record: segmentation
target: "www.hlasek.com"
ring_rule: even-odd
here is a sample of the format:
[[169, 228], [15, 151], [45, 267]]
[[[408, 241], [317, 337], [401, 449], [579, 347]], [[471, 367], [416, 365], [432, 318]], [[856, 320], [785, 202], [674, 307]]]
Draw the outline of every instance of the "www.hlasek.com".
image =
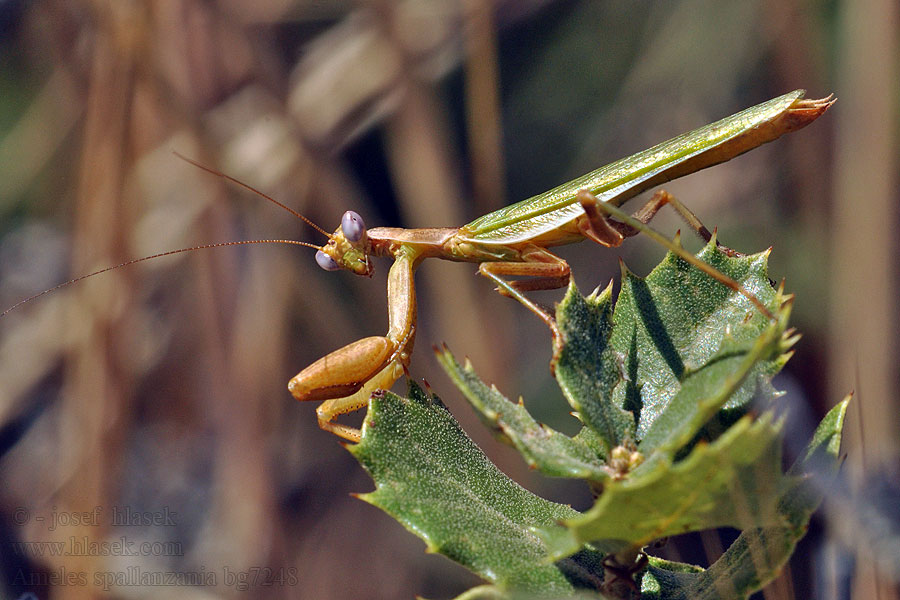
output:
[[33, 559], [69, 556], [129, 556], [133, 557], [146, 556], [184, 556], [184, 550], [181, 542], [173, 541], [144, 541], [138, 542], [122, 536], [114, 540], [97, 540], [84, 536], [69, 536], [68, 540], [52, 541], [27, 541], [10, 543], [13, 554]]

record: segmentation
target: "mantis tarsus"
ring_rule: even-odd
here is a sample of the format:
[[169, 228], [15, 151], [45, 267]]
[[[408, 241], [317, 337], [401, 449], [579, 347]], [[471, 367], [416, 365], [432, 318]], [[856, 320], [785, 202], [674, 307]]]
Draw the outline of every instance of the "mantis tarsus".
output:
[[[380, 227], [367, 230], [359, 214], [347, 210], [334, 234], [329, 234], [295, 211], [234, 178], [181, 156], [188, 162], [253, 191], [293, 213], [330, 238], [323, 247], [294, 240], [260, 240], [221, 243], [169, 251], [96, 271], [37, 294], [4, 311], [0, 316], [44, 294], [108, 270], [167, 255], [204, 248], [265, 242], [289, 243], [317, 248], [316, 261], [325, 270], [347, 269], [360, 275], [373, 276], [372, 256], [392, 257], [387, 286], [389, 329], [386, 335], [360, 339], [319, 359], [290, 380], [288, 388], [296, 399], [322, 402], [316, 411], [320, 427], [352, 442], [360, 441], [360, 430], [333, 421], [338, 416], [364, 407], [374, 390], [390, 388], [408, 367], [416, 332], [416, 304], [413, 273], [424, 258], [433, 257], [454, 261], [479, 263], [478, 272], [494, 281], [500, 294], [513, 297], [544, 321], [558, 340], [559, 335], [554, 318], [524, 295], [526, 291], [557, 289], [569, 283], [569, 264], [547, 248], [589, 239], [609, 248], [620, 245], [625, 238], [642, 232], [731, 289], [745, 296], [764, 316], [773, 317], [766, 307], [741, 285], [683, 249], [677, 241], [670, 240], [647, 225], [664, 205], [671, 204], [695, 231], [708, 242], [713, 237], [692, 212], [662, 189], [632, 216], [618, 208], [639, 193], [660, 184], [722, 162], [811, 123], [835, 102], [831, 97], [815, 100], [803, 100], [804, 90], [797, 90], [677, 137], [603, 167], [549, 191], [491, 213], [458, 228], [401, 229]], [[508, 281], [509, 276], [529, 279]]]
[[[394, 259], [388, 277], [389, 330], [385, 336], [366, 337], [331, 353], [311, 364], [289, 382], [289, 390], [297, 400], [322, 402], [316, 410], [320, 427], [348, 440], [359, 441], [361, 431], [333, 421], [338, 416], [364, 407], [373, 391], [389, 387], [406, 371], [414, 343], [416, 322], [414, 271], [426, 257], [480, 264], [478, 272], [494, 281], [500, 294], [513, 297], [547, 323], [555, 337], [559, 335], [554, 319], [522, 293], [528, 291], [562, 288], [569, 282], [569, 266], [546, 248], [590, 239], [609, 248], [620, 245], [625, 238], [643, 231], [688, 262], [749, 299], [766, 317], [773, 317], [761, 302], [737, 283], [647, 226], [658, 210], [670, 203], [697, 233], [709, 242], [711, 234], [686, 207], [661, 190], [631, 217], [618, 208], [634, 196], [656, 185], [722, 162], [811, 123], [834, 103], [832, 97], [815, 100], [803, 100], [804, 90], [797, 90], [715, 122], [603, 167], [549, 191], [478, 218], [464, 227], [415, 229], [375, 228], [367, 231], [358, 213], [345, 212], [340, 226], [316, 254], [317, 263], [326, 270], [346, 269], [370, 277], [374, 271], [370, 256], [384, 256]], [[530, 278], [514, 281], [503, 279], [510, 276]]]

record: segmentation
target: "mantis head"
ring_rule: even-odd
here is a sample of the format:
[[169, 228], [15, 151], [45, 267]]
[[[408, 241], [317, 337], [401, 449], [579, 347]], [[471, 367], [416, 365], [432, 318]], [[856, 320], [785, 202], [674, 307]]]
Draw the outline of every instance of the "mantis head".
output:
[[347, 269], [357, 274], [371, 277], [374, 272], [374, 265], [369, 261], [370, 245], [366, 232], [365, 225], [360, 215], [353, 211], [346, 211], [342, 217], [341, 225], [334, 233], [330, 235], [328, 243], [316, 252], [316, 262], [322, 268], [329, 271], [341, 269]]

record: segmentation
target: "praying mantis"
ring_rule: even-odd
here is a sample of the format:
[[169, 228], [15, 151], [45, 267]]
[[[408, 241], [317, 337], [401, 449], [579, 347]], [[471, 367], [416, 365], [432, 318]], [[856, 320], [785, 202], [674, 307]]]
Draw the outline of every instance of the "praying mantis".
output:
[[[567, 263], [547, 248], [589, 239], [606, 247], [618, 247], [626, 238], [642, 232], [694, 266], [748, 299], [766, 318], [775, 318], [759, 299], [730, 278], [683, 249], [677, 239], [672, 241], [647, 225], [661, 208], [670, 204], [707, 243], [714, 237], [689, 209], [665, 191], [657, 191], [645, 205], [631, 216], [619, 208], [628, 200], [657, 185], [725, 161], [813, 122], [835, 102], [832, 96], [813, 100], [804, 99], [805, 90], [796, 90], [607, 165], [546, 192], [478, 218], [463, 227], [409, 229], [386, 227], [366, 229], [362, 217], [351, 210], [344, 213], [339, 227], [331, 235], [284, 204], [227, 175], [177, 154], [195, 166], [247, 188], [300, 218], [330, 238], [324, 246], [293, 240], [256, 240], [219, 243], [174, 250], [129, 261], [76, 278], [24, 300], [0, 313], [0, 318], [25, 303], [62, 287], [113, 269], [162, 256], [204, 248], [268, 242], [295, 244], [315, 248], [317, 264], [327, 271], [344, 269], [370, 278], [374, 272], [372, 256], [393, 258], [387, 282], [389, 328], [386, 335], [367, 337], [347, 345], [315, 361], [290, 380], [287, 388], [297, 400], [321, 402], [316, 411], [319, 427], [353, 443], [360, 441], [361, 430], [334, 421], [338, 417], [364, 407], [375, 390], [390, 388], [407, 370], [416, 334], [416, 299], [413, 274], [423, 260], [430, 257], [459, 262], [479, 263], [478, 272], [495, 283], [500, 294], [516, 299], [548, 325], [559, 349], [560, 334], [553, 317], [526, 296], [524, 292], [562, 288], [569, 282], [570, 270]], [[512, 281], [506, 277], [526, 277]]]
[[[570, 266], [547, 248], [589, 239], [609, 248], [619, 246], [625, 238], [643, 232], [723, 284], [746, 297], [764, 316], [774, 318], [765, 306], [739, 284], [648, 226], [649, 221], [664, 206], [669, 203], [707, 243], [714, 237], [687, 208], [669, 194], [660, 190], [632, 216], [618, 208], [628, 200], [655, 186], [727, 160], [811, 123], [834, 103], [833, 96], [812, 100], [804, 99], [805, 90], [796, 90], [612, 163], [541, 194], [483, 216], [462, 227], [410, 229], [380, 227], [367, 230], [360, 215], [350, 210], [344, 213], [340, 225], [316, 254], [317, 264], [327, 271], [344, 269], [370, 278], [373, 273], [372, 256], [393, 258], [387, 285], [389, 327], [385, 336], [371, 336], [349, 344], [314, 362], [289, 381], [288, 389], [297, 400], [322, 402], [317, 409], [319, 427], [351, 442], [359, 442], [361, 431], [335, 421], [336, 417], [364, 407], [374, 390], [390, 388], [407, 370], [416, 334], [416, 300], [413, 275], [422, 260], [432, 257], [451, 261], [479, 263], [478, 272], [494, 282], [500, 294], [514, 298], [545, 322], [556, 340], [560, 335], [553, 317], [525, 296], [524, 292], [562, 288], [569, 282]], [[509, 280], [505, 277], [524, 277], [528, 279]]]

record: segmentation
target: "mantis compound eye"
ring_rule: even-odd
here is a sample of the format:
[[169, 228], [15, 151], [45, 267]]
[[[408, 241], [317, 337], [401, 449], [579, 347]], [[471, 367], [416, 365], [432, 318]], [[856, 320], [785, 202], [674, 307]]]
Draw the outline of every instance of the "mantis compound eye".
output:
[[359, 214], [353, 211], [347, 211], [342, 215], [341, 226], [342, 232], [346, 240], [352, 243], [360, 241], [365, 233], [366, 228], [362, 218]]
[[316, 261], [319, 266], [323, 269], [327, 271], [332, 271], [340, 269], [339, 265], [332, 257], [325, 253], [321, 250], [318, 250], [316, 254]]

